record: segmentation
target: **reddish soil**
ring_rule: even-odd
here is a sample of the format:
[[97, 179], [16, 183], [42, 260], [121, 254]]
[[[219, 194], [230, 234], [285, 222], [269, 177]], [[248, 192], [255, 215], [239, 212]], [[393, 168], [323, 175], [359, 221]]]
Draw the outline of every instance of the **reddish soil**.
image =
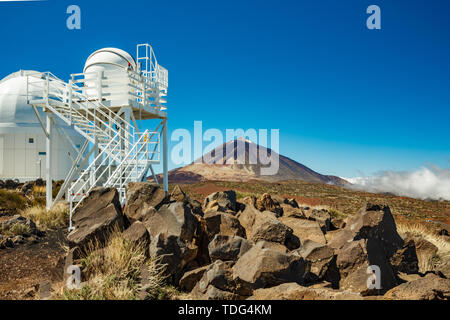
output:
[[34, 296], [23, 296], [27, 291], [43, 282], [47, 281], [54, 283], [62, 280], [63, 274], [63, 267], [61, 258], [63, 257], [65, 252], [62, 246], [65, 243], [66, 231], [48, 231], [44, 237], [40, 238], [38, 243], [32, 244], [17, 244], [14, 248], [0, 249], [0, 299], [4, 300], [8, 299], [30, 299]]
[[212, 183], [205, 183], [205, 184], [195, 188], [192, 188], [192, 191], [196, 193], [201, 195], [201, 196], [205, 197], [210, 194], [215, 192], [219, 192], [229, 190], [229, 188], [218, 186], [216, 184]]

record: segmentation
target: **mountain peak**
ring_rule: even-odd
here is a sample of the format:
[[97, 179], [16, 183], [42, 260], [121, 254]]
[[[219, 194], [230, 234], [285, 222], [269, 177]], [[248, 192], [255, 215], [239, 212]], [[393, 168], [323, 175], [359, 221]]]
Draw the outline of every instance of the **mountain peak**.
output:
[[234, 140], [233, 140], [229, 142], [236, 141], [243, 141], [247, 143], [255, 144], [254, 142], [248, 139], [244, 136], [242, 136], [238, 138]]
[[[261, 146], [243, 137], [240, 137], [223, 144], [206, 153], [200, 158], [185, 167], [174, 169], [169, 172], [169, 183], [190, 183], [209, 180], [230, 181], [239, 181], [260, 180], [273, 182], [287, 180], [300, 180], [304, 181], [340, 185], [344, 185], [348, 182], [338, 177], [320, 174], [298, 162], [287, 157], [280, 155], [269, 148]], [[258, 160], [261, 153], [275, 162], [278, 157], [278, 169], [274, 175], [263, 175], [261, 169], [270, 166], [270, 164], [263, 164]]]

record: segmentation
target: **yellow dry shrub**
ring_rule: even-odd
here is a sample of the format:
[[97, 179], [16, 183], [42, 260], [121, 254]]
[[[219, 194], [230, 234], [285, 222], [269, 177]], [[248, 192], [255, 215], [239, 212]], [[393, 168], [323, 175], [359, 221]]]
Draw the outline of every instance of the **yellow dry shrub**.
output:
[[164, 265], [160, 264], [157, 259], [148, 258], [146, 254], [147, 246], [143, 243], [138, 243], [127, 240], [118, 229], [114, 229], [109, 236], [105, 246], [98, 241], [93, 241], [87, 246], [86, 253], [79, 261], [83, 269], [83, 275], [87, 278], [81, 289], [63, 289], [60, 298], [72, 300], [131, 300], [143, 298], [142, 292], [144, 292], [144, 298], [155, 299], [160, 295], [163, 290], [164, 278], [163, 274], [164, 270]]
[[397, 229], [398, 233], [403, 237], [408, 233], [412, 235], [423, 239], [430, 242], [438, 248], [437, 252], [435, 256], [425, 255], [418, 256], [419, 262], [419, 271], [423, 273], [427, 271], [436, 271], [441, 269], [446, 264], [450, 263], [450, 243], [445, 238], [434, 233], [428, 229], [423, 225], [415, 223], [397, 223]]
[[45, 207], [41, 206], [36, 206], [25, 209], [21, 212], [21, 215], [35, 222], [39, 229], [44, 230], [55, 229], [59, 229], [68, 226], [70, 213], [68, 204], [63, 202], [58, 202], [51, 210], [47, 211]]

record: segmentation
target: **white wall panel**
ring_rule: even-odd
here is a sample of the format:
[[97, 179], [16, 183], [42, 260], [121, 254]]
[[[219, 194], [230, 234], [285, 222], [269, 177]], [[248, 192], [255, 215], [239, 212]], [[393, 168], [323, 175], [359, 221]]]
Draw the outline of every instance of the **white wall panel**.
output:
[[3, 175], [3, 168], [4, 166], [3, 161], [4, 145], [4, 136], [2, 135], [0, 135], [0, 177], [4, 176]]
[[26, 173], [25, 167], [26, 163], [25, 158], [26, 154], [25, 153], [25, 149], [16, 149], [13, 151], [14, 157], [14, 177], [20, 178], [21, 177], [26, 177], [25, 171]]

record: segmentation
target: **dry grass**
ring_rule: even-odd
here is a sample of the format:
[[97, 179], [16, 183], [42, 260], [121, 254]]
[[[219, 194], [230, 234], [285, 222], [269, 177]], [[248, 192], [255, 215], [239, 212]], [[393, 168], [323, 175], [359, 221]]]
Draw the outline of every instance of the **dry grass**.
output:
[[46, 186], [44, 185], [45, 186], [40, 186], [34, 185], [32, 189], [32, 191], [33, 193], [38, 195], [45, 196], [46, 192]]
[[257, 199], [260, 195], [261, 194], [256, 194], [247, 192], [235, 191], [236, 195], [236, 200], [240, 200], [246, 198], [246, 197], [255, 196]]
[[47, 211], [45, 207], [39, 206], [30, 207], [26, 209], [22, 210], [21, 215], [35, 222], [39, 229], [44, 230], [53, 230], [62, 228], [68, 226], [70, 213], [67, 203], [61, 202], [55, 205], [51, 210]]
[[164, 278], [163, 274], [164, 268], [157, 260], [147, 258], [146, 254], [147, 248], [145, 244], [131, 242], [123, 238], [122, 233], [117, 230], [113, 230], [109, 237], [105, 248], [99, 242], [95, 241], [90, 243], [87, 250], [87, 254], [81, 258], [79, 262], [82, 266], [84, 275], [86, 281], [80, 290], [72, 289], [64, 289], [58, 298], [72, 300], [133, 300], [142, 298], [151, 299], [161, 298], [162, 294], [166, 299], [168, 294], [164, 294], [163, 288]]
[[420, 224], [404, 223], [397, 223], [397, 229], [398, 233], [403, 237], [408, 233], [414, 236], [420, 237], [436, 246], [438, 250], [435, 256], [431, 256], [427, 255], [418, 256], [419, 264], [419, 271], [423, 273], [427, 271], [434, 271], [441, 270], [442, 267], [450, 262], [450, 243], [444, 237], [437, 235], [428, 229], [424, 226]]
[[30, 234], [31, 232], [31, 230], [29, 226], [22, 223], [14, 223], [16, 224], [12, 224], [8, 229], [1, 230], [0, 234], [1, 233], [8, 236], [14, 236], [19, 235]]
[[26, 198], [21, 195], [15, 191], [10, 190], [0, 189], [0, 208], [8, 210], [19, 210], [25, 208], [27, 202]]
[[344, 219], [348, 216], [347, 215], [340, 211], [334, 208], [329, 208], [328, 211], [332, 218], [343, 219]]

